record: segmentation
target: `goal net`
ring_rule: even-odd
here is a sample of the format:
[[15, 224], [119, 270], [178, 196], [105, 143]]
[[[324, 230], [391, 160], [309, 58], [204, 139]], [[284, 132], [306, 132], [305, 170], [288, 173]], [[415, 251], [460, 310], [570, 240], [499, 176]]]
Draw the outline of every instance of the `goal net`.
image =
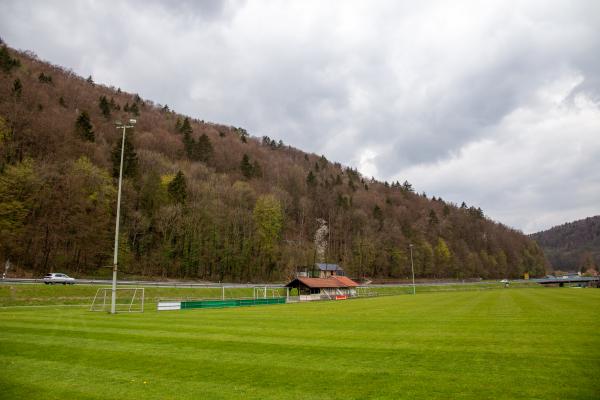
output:
[[254, 287], [253, 290], [254, 291], [253, 296], [255, 299], [260, 298], [266, 298], [285, 297], [289, 295], [288, 289], [283, 287]]
[[[116, 304], [115, 308], [116, 312], [124, 313], [125, 312], [144, 312], [144, 288], [116, 288]], [[89, 311], [99, 311], [110, 312], [111, 306], [112, 288], [99, 288], [96, 293]]]

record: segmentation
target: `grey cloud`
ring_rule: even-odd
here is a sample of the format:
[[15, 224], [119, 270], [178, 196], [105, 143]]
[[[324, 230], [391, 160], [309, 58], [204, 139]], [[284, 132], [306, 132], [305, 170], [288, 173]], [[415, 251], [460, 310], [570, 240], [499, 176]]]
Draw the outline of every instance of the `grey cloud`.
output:
[[[33, 2], [3, 1], [0, 16], [0, 34], [9, 44], [37, 52], [42, 58], [70, 67], [82, 75], [93, 74], [97, 80], [120, 87], [199, 118], [244, 127], [257, 136], [267, 135], [348, 165], [359, 166], [368, 153], [370, 171], [382, 180], [405, 178], [434, 195], [475, 202], [516, 226], [526, 226], [503, 205], [512, 195], [521, 199], [553, 193], [544, 215], [570, 215], [551, 185], [537, 185], [536, 167], [523, 160], [520, 171], [511, 171], [518, 192], [501, 194], [494, 187], [447, 184], [444, 169], [457, 158], [475, 155], [464, 150], [478, 142], [518, 140], [520, 132], [507, 124], [521, 110], [553, 120], [560, 109], [545, 115], [538, 98], [565, 80], [578, 81], [564, 96], [565, 107], [574, 107], [578, 97], [600, 103], [600, 4], [592, 0], [558, 3], [534, 2], [450, 3], [441, 1], [407, 6], [392, 1], [328, 3], [319, 2], [191, 1], [135, 1], [106, 4], [102, 2]], [[505, 181], [505, 171], [494, 165], [474, 165], [461, 158], [463, 169], [481, 168], [488, 181]], [[577, 118], [570, 116], [571, 131], [587, 130], [599, 117], [588, 110]], [[582, 186], [595, 188], [577, 175], [590, 165], [576, 164], [565, 178]], [[582, 189], [582, 204], [571, 207], [585, 210], [600, 193]], [[557, 150], [549, 144], [540, 144], [542, 153], [555, 158]], [[524, 201], [517, 204], [525, 215], [536, 211]], [[533, 134], [546, 126], [541, 123], [526, 126]], [[588, 135], [581, 139], [596, 144], [598, 139]], [[456, 170], [458, 176], [469, 176], [468, 171]]]

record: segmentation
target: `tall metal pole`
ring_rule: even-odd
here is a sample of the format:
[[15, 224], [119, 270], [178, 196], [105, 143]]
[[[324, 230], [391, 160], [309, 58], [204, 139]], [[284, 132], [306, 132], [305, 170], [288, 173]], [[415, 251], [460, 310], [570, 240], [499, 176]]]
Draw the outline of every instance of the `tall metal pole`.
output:
[[414, 271], [413, 254], [412, 250], [413, 246], [413, 244], [410, 244], [409, 246], [410, 250], [411, 262], [412, 278], [413, 288], [413, 295], [416, 294], [415, 277]]
[[120, 215], [120, 210], [122, 186], [122, 181], [124, 157], [124, 150], [126, 129], [127, 125], [122, 125], [122, 141], [120, 162], [120, 166], [118, 188], [117, 208], [116, 215], [115, 242], [114, 249], [113, 272], [112, 286], [111, 307], [111, 314], [116, 314], [117, 268], [118, 270], [118, 253], [119, 237]]
[[136, 122], [136, 120], [132, 119], [129, 121], [131, 125], [124, 124], [120, 126], [116, 128], [122, 128], [122, 140], [120, 164], [118, 188], [117, 209], [116, 215], [115, 234], [114, 256], [113, 265], [112, 293], [111, 300], [111, 314], [116, 314], [116, 303], [117, 281], [118, 259], [119, 232], [120, 222], [120, 211], [122, 187], [124, 156], [125, 137], [127, 128], [133, 128], [133, 126]]

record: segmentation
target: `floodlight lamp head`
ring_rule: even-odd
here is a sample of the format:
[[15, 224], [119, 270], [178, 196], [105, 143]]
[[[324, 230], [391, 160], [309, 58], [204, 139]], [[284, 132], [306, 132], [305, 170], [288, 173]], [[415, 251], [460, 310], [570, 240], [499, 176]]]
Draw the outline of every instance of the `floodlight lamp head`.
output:
[[117, 126], [121, 126], [122, 125], [121, 121], [115, 121], [115, 125]]
[[129, 122], [131, 125], [135, 125], [137, 122], [137, 120], [135, 119], [130, 119]]

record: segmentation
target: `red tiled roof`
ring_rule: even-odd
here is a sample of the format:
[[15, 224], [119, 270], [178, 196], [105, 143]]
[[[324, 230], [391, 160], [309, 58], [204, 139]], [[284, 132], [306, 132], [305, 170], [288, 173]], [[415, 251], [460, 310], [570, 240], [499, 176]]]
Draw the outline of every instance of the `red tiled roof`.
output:
[[[355, 287], [359, 286], [357, 283], [346, 277], [342, 276], [333, 276], [328, 278], [317, 278], [299, 277], [295, 279], [310, 288], [340, 288]], [[293, 281], [285, 286], [289, 286], [295, 281]]]
[[348, 287], [357, 287], [360, 285], [346, 276], [334, 276], [333, 279], [335, 279], [339, 281], [343, 284]]

